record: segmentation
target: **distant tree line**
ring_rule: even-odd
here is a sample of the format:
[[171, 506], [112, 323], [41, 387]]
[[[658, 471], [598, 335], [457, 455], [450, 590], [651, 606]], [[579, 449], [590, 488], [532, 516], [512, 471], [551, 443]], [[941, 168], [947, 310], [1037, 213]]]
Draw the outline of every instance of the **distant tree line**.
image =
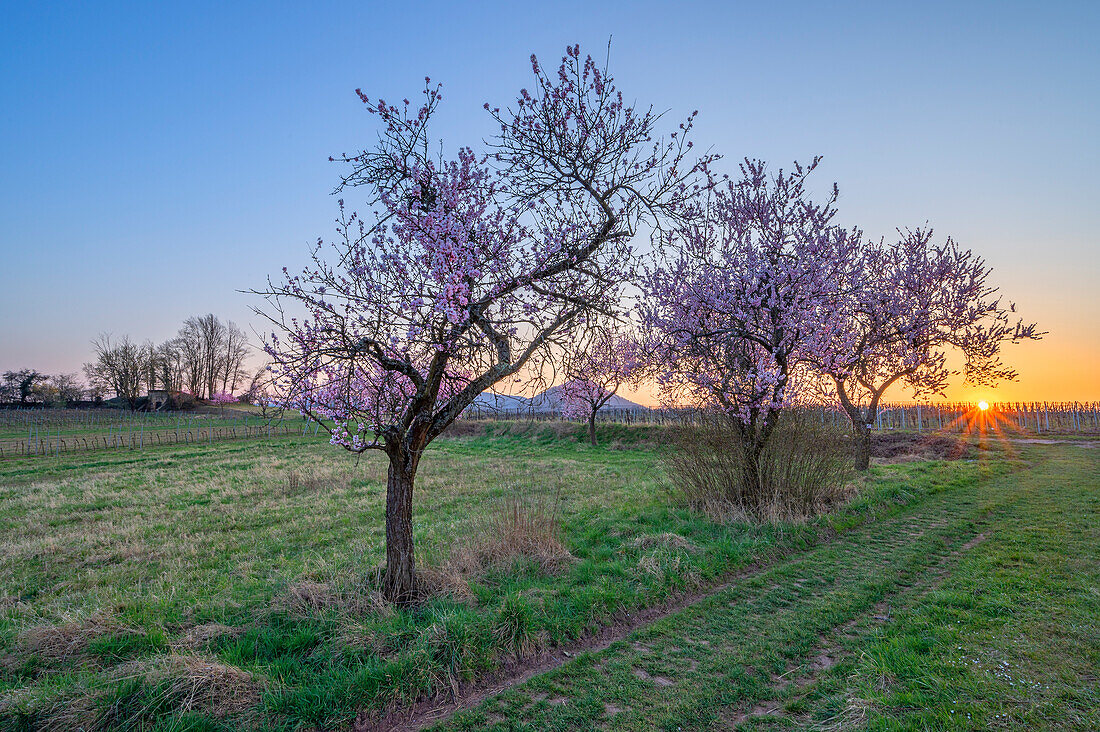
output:
[[42, 404], [51, 404], [62, 405], [83, 399], [84, 387], [76, 374], [66, 374], [48, 375], [30, 368], [13, 371], [7, 371], [0, 375], [0, 403], [25, 405]]
[[0, 383], [0, 403], [25, 405], [44, 404], [61, 404], [117, 398], [131, 409], [137, 409], [148, 392], [158, 390], [189, 395], [198, 399], [208, 399], [219, 393], [233, 393], [240, 385], [249, 386], [245, 362], [251, 352], [244, 332], [231, 321], [224, 321], [212, 314], [187, 318], [174, 337], [157, 345], [150, 341], [137, 343], [127, 335], [117, 337], [105, 332], [92, 341], [94, 359], [83, 366], [84, 383], [74, 374], [48, 375], [31, 368], [5, 372]]

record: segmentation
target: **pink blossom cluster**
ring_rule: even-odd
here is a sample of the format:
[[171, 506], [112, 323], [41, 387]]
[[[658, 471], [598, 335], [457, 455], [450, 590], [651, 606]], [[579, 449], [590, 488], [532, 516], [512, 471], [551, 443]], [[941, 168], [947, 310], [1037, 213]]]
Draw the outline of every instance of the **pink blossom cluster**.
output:
[[578, 334], [565, 358], [564, 370], [566, 379], [558, 392], [565, 419], [589, 420], [616, 394], [619, 388], [635, 379], [643, 365], [636, 337], [628, 330], [611, 322], [606, 321], [598, 324], [584, 323], [585, 330]]
[[718, 407], [747, 424], [768, 419], [805, 392], [804, 366], [816, 362], [842, 335], [843, 320], [837, 317], [837, 304], [861, 264], [861, 232], [833, 225], [835, 193], [822, 205], [809, 200], [804, 183], [819, 161], [771, 176], [761, 161], [747, 160], [741, 165], [741, 176], [711, 190], [694, 217], [664, 235], [660, 244], [664, 257], [642, 277], [645, 296], [639, 308], [648, 343], [662, 365], [657, 377], [667, 400]]
[[237, 403], [238, 399], [230, 393], [222, 391], [214, 394], [210, 399], [211, 404], [221, 405]]
[[836, 187], [824, 205], [810, 201], [804, 181], [819, 163], [815, 161], [769, 177], [762, 162], [745, 160], [739, 179], [711, 189], [694, 214], [658, 241], [663, 258], [643, 276], [644, 299], [639, 309], [649, 346], [661, 365], [657, 378], [668, 400], [718, 407], [749, 427], [770, 423], [784, 407], [823, 395], [838, 400], [856, 424], [873, 421], [881, 395], [895, 383], [905, 384], [918, 396], [942, 392], [949, 378], [948, 352], [963, 355], [965, 378], [972, 383], [991, 383], [1016, 376], [999, 358], [1002, 344], [1040, 336], [1035, 327], [1014, 316], [1014, 305], [1002, 305], [983, 260], [951, 241], [935, 245], [930, 228], [902, 231], [896, 244], [865, 240], [860, 230], [834, 226]]
[[627, 105], [608, 74], [575, 46], [568, 48], [556, 74], [547, 74], [533, 56], [534, 86], [522, 91], [510, 109], [485, 106], [500, 132], [483, 155], [463, 146], [450, 160], [432, 150], [429, 123], [443, 96], [426, 78], [422, 104], [391, 104], [356, 93], [382, 126], [377, 147], [335, 158], [351, 167], [340, 188], [366, 190], [370, 213], [362, 216], [340, 204], [336, 240], [314, 246], [311, 266], [258, 293], [268, 297], [273, 331], [265, 343], [280, 400], [324, 424], [337, 444], [348, 449], [421, 449], [483, 391], [523, 369], [538, 369], [582, 316], [611, 309], [636, 266], [631, 240], [642, 221], [677, 217], [705, 184], [709, 155], [689, 163], [691, 117], [666, 139], [655, 137], [659, 115]]
[[[409, 401], [416, 396], [417, 390], [412, 380], [400, 373], [387, 370], [373, 363], [373, 370], [340, 371], [332, 368], [314, 374], [314, 382], [308, 385], [300, 384], [294, 399], [287, 406], [298, 410], [305, 416], [325, 422], [330, 432], [330, 443], [360, 452], [376, 444], [385, 426], [400, 419]], [[444, 374], [436, 400], [437, 404], [444, 403], [468, 385], [468, 376], [452, 371]]]
[[991, 270], [979, 256], [958, 246], [950, 237], [938, 245], [928, 227], [900, 231], [896, 243], [867, 243], [858, 278], [849, 284], [836, 312], [842, 324], [830, 347], [822, 352], [816, 365], [832, 388], [832, 394], [858, 423], [872, 421], [883, 393], [896, 382], [907, 386], [916, 398], [943, 392], [953, 372], [948, 368], [948, 353], [954, 351], [963, 357], [966, 382], [987, 385], [1016, 378], [1015, 371], [1005, 366], [1000, 357], [1002, 343], [1042, 337], [1035, 324], [1029, 324], [1014, 316], [1015, 305], [1004, 305], [989, 281]]

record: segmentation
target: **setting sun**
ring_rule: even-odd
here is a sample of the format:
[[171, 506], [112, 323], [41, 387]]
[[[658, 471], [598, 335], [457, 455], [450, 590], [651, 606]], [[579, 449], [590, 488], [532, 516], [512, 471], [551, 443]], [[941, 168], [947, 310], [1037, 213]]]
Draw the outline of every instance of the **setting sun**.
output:
[[983, 400], [978, 402], [978, 407], [981, 411], [985, 411], [989, 409], [989, 403]]

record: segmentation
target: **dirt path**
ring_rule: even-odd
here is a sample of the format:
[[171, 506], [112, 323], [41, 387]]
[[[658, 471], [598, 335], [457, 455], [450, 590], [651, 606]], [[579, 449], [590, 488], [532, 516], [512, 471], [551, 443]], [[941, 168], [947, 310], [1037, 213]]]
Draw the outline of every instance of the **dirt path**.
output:
[[1045, 438], [1009, 438], [1008, 441], [1012, 443], [1021, 444], [1048, 445], [1068, 445], [1087, 448], [1095, 448], [1100, 447], [1100, 442], [1085, 440], [1076, 440]]
[[[717, 586], [680, 596], [672, 601], [630, 614], [626, 614], [616, 622], [602, 628], [596, 633], [572, 643], [545, 651], [536, 656], [509, 663], [493, 674], [475, 683], [462, 686], [457, 699], [442, 700], [433, 698], [385, 715], [381, 719], [362, 718], [353, 725], [353, 732], [409, 732], [423, 729], [430, 724], [444, 722], [460, 711], [472, 708], [484, 701], [511, 688], [518, 686], [539, 675], [561, 667], [572, 660], [585, 654], [598, 653], [625, 639], [635, 632], [651, 625], [656, 621], [670, 616], [765, 570], [770, 564], [760, 565], [754, 564]], [[821, 544], [831, 542], [832, 536]]]

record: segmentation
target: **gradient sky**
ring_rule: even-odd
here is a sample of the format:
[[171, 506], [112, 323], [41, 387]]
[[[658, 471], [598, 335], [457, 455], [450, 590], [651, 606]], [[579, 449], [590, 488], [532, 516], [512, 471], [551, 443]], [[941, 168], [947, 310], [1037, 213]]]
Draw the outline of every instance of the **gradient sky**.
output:
[[375, 127], [352, 90], [396, 100], [419, 92], [425, 74], [444, 82], [444, 102], [436, 129], [448, 152], [493, 133], [481, 103], [504, 106], [530, 80], [529, 53], [555, 63], [568, 42], [600, 55], [613, 35], [611, 70], [626, 95], [679, 116], [700, 109], [696, 140], [726, 155], [730, 164], [747, 155], [780, 164], [823, 154], [818, 183], [839, 182], [841, 224], [857, 224], [874, 237], [926, 222], [985, 256], [1004, 292], [1050, 333], [1044, 340], [1007, 349], [1022, 378], [993, 392], [953, 386], [948, 397], [1100, 400], [1100, 2], [881, 3], [574, 3], [180, 3], [175, 11], [156, 3], [7, 4], [0, 38], [0, 370], [29, 366], [48, 372], [75, 371], [90, 357], [89, 339], [102, 331], [161, 341], [188, 316], [212, 311], [245, 327], [260, 325], [241, 289], [262, 285], [267, 274], [303, 264], [308, 242], [330, 234], [337, 205], [330, 194], [340, 169], [326, 157], [369, 144]]

